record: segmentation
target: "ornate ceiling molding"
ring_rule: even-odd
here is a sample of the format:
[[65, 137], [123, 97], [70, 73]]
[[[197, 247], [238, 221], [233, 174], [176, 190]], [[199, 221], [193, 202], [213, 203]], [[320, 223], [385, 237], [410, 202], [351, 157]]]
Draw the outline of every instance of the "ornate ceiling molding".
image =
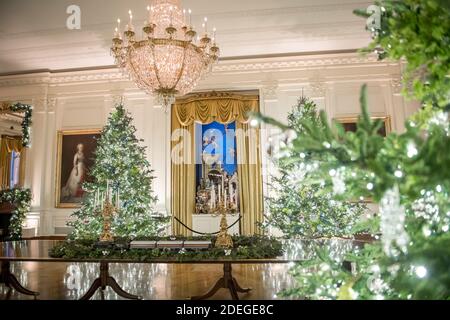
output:
[[45, 73], [39, 73], [18, 75], [4, 76], [0, 76], [0, 87], [13, 86], [31, 85], [35, 85], [48, 84], [50, 80], [51, 76], [50, 71]]
[[240, 61], [223, 61], [214, 67], [214, 73], [247, 71], [246, 72], [277, 70], [283, 71], [286, 70], [311, 69], [319, 67], [331, 66], [335, 67], [352, 65], [371, 64], [377, 63], [380, 64], [386, 64], [386, 62], [379, 62], [376, 56], [373, 55], [363, 56], [357, 53], [343, 54], [345, 55], [335, 54], [331, 57], [325, 54], [321, 56], [304, 56], [284, 58], [254, 59], [256, 61], [248, 61], [244, 60]]
[[71, 72], [54, 74], [50, 80], [50, 84], [53, 85], [78, 82], [81, 83], [93, 82], [112, 81], [127, 81], [128, 77], [122, 74], [117, 68], [111, 67], [110, 69], [82, 71]]
[[[372, 55], [363, 56], [358, 53], [341, 53], [325, 54], [317, 55], [309, 55], [270, 57], [266, 58], [262, 57], [246, 58], [222, 61], [214, 67], [212, 76], [216, 75], [227, 74], [227, 75], [264, 72], [291, 71], [322, 69], [325, 67], [342, 68], [358, 66], [388, 66], [394, 63], [389, 61], [378, 61], [376, 56]], [[106, 68], [102, 67], [97, 69], [62, 72], [64, 71], [18, 75], [4, 76], [0, 76], [0, 87], [31, 85], [40, 85], [59, 86], [73, 84], [100, 83], [105, 82], [129, 82], [128, 77], [123, 75], [116, 67]]]

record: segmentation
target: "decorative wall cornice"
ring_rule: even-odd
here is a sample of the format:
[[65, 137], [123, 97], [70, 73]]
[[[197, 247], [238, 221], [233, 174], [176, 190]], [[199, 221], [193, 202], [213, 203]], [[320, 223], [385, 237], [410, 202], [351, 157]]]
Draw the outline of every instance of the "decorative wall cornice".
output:
[[[221, 74], [234, 75], [249, 73], [268, 72], [290, 71], [322, 69], [331, 65], [334, 69], [358, 66], [371, 66], [376, 65], [381, 67], [394, 64], [388, 61], [379, 62], [376, 56], [372, 55], [363, 56], [358, 53], [334, 53], [332, 54], [308, 55], [271, 57], [269, 58], [258, 58], [231, 60], [222, 61], [213, 68], [213, 76], [220, 76]], [[90, 70], [59, 72], [54, 73], [50, 72], [35, 74], [22, 75], [0, 76], [0, 87], [31, 85], [40, 85], [45, 84], [51, 87], [73, 84], [99, 83], [106, 82], [129, 82], [128, 77], [122, 74], [119, 69], [112, 67]]]
[[357, 65], [377, 63], [381, 65], [386, 63], [378, 61], [375, 55], [362, 56], [356, 52], [351, 54], [336, 54], [331, 57], [325, 54], [320, 56], [305, 56], [293, 57], [260, 59], [235, 61], [225, 61], [220, 63], [214, 67], [213, 71], [217, 73], [226, 72], [240, 72], [244, 71], [248, 72], [267, 71], [280, 71], [304, 69], [313, 69], [319, 67], [331, 66], [336, 67], [344, 67], [350, 65]]
[[37, 73], [30, 74], [16, 75], [4, 76], [0, 76], [0, 87], [13, 86], [32, 85], [36, 85], [49, 84], [51, 77], [51, 72], [47, 72], [42, 74], [43, 73], [35, 74]]
[[50, 81], [50, 85], [53, 85], [69, 83], [87, 83], [91, 82], [114, 81], [127, 81], [128, 77], [122, 74], [121, 71], [113, 67], [109, 69], [92, 70], [86, 71], [79, 71], [55, 74], [51, 77]]

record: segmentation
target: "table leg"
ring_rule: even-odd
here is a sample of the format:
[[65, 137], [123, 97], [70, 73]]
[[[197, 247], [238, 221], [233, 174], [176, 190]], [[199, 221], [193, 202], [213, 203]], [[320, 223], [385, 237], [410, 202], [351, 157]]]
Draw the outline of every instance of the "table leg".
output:
[[26, 295], [30, 295], [35, 297], [35, 300], [39, 293], [35, 292], [28, 289], [22, 286], [15, 276], [11, 273], [10, 266], [10, 261], [2, 261], [1, 264], [0, 283], [6, 284], [4, 285], [9, 289], [7, 294], [7, 298], [8, 300], [11, 294], [11, 290], [14, 289], [18, 292]]
[[100, 262], [100, 274], [99, 278], [95, 279], [88, 291], [79, 299], [82, 300], [89, 300], [95, 293], [100, 288], [102, 292], [102, 301], [104, 298], [104, 291], [108, 285], [111, 287], [115, 293], [124, 298], [136, 300], [142, 299], [142, 297], [135, 295], [130, 294], [124, 291], [118, 284], [114, 278], [109, 275], [109, 266], [108, 262]]
[[213, 296], [219, 289], [224, 288], [229, 289], [230, 293], [233, 300], [239, 300], [238, 292], [241, 293], [247, 293], [252, 290], [249, 288], [241, 288], [237, 281], [232, 275], [232, 264], [229, 262], [225, 262], [223, 265], [224, 274], [209, 291], [205, 294], [200, 296], [194, 296], [189, 299], [194, 300], [202, 300], [207, 299]]

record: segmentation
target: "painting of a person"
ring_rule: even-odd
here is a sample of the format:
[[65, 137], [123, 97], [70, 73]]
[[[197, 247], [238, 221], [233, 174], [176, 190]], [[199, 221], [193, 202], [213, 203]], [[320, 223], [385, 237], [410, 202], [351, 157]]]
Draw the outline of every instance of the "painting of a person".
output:
[[77, 148], [73, 158], [73, 167], [71, 171], [70, 175], [65, 185], [61, 191], [61, 197], [65, 200], [69, 200], [73, 198], [79, 198], [83, 195], [82, 184], [84, 182], [86, 170], [85, 161], [84, 148], [83, 144], [79, 143], [76, 148]]
[[95, 153], [97, 146], [97, 142], [100, 137], [100, 130], [96, 129], [87, 129], [85, 130], [76, 130], [58, 131], [57, 159], [56, 174], [56, 184], [55, 188], [56, 194], [56, 207], [61, 208], [76, 208], [80, 207], [87, 194], [83, 188], [84, 182], [92, 182], [92, 178], [90, 171], [94, 164]]

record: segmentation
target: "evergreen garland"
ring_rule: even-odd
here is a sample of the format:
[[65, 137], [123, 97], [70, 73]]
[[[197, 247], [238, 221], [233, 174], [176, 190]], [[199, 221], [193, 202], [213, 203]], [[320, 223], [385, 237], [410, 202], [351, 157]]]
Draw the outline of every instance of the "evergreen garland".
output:
[[22, 227], [25, 220], [26, 216], [30, 209], [31, 199], [31, 193], [30, 189], [15, 188], [13, 189], [0, 190], [0, 203], [11, 203], [14, 207], [10, 221], [9, 230], [9, 235], [12, 240], [16, 240], [21, 239], [22, 235]]
[[[75, 259], [126, 259], [140, 261], [148, 261], [170, 259], [177, 261], [190, 260], [199, 261], [203, 260], [252, 259], [275, 258], [281, 256], [283, 253], [282, 243], [277, 239], [263, 236], [233, 236], [234, 247], [230, 250], [221, 248], [212, 248], [205, 250], [198, 250], [190, 249], [186, 250], [165, 248], [161, 249], [120, 249], [116, 248], [112, 249], [96, 248], [95, 241], [89, 240], [83, 240], [67, 241], [59, 243], [52, 248], [50, 252], [50, 256], [56, 258]], [[170, 238], [162, 237], [140, 237], [139, 240], [156, 241], [170, 240]], [[211, 240], [215, 243], [215, 237], [189, 237], [182, 240]], [[129, 243], [129, 239], [116, 239], [116, 243], [123, 245]]]
[[165, 219], [156, 219], [153, 210], [153, 205], [158, 199], [153, 195], [152, 182], [154, 178], [152, 169], [146, 158], [146, 148], [140, 145], [141, 140], [137, 139], [135, 135], [136, 129], [132, 124], [132, 119], [122, 105], [118, 105], [108, 119], [107, 125], [102, 130], [95, 154], [95, 162], [90, 173], [95, 181], [84, 183], [83, 189], [88, 193], [81, 208], [73, 213], [74, 221], [67, 223], [75, 228], [70, 237], [77, 239], [97, 239], [102, 232], [103, 220], [101, 213], [95, 210], [96, 191], [106, 194], [107, 182], [114, 193], [120, 189], [121, 208], [118, 213], [114, 215], [112, 225], [113, 234], [117, 237], [123, 237], [134, 238], [142, 236], [152, 236], [158, 234], [164, 226]]
[[25, 147], [29, 147], [31, 144], [31, 140], [30, 135], [31, 137], [32, 111], [32, 106], [20, 103], [16, 103], [16, 104], [10, 106], [9, 109], [14, 112], [23, 112], [24, 116], [23, 120], [21, 124], [22, 130], [22, 145]]

